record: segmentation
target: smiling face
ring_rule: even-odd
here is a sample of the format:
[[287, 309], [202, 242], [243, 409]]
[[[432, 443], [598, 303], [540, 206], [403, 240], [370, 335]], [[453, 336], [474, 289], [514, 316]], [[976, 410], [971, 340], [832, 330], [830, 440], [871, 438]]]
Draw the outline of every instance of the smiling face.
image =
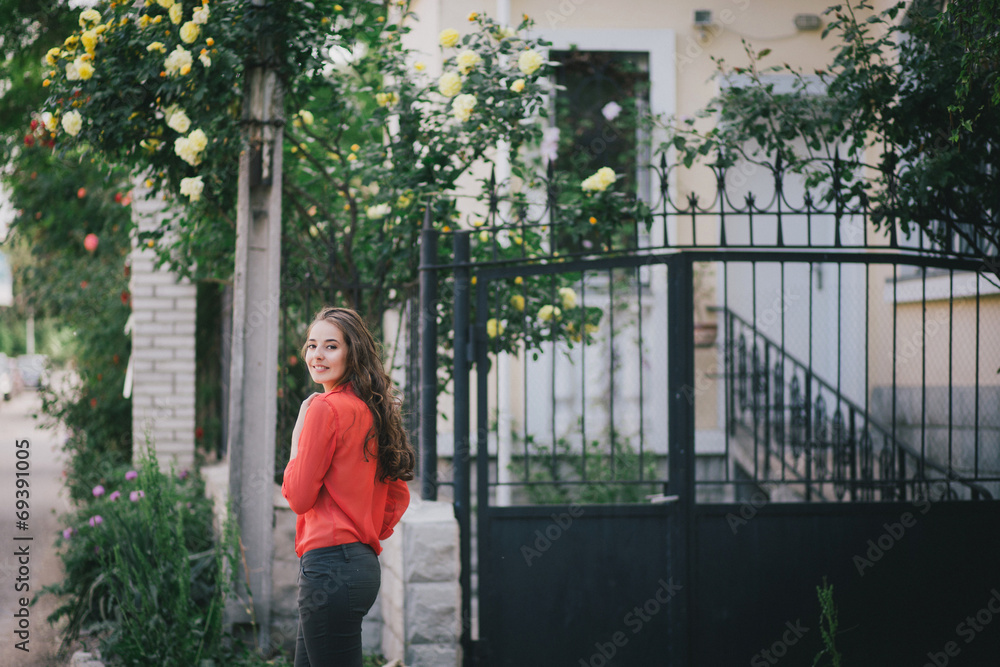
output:
[[323, 385], [325, 391], [330, 391], [340, 384], [347, 367], [348, 349], [343, 335], [339, 327], [326, 320], [318, 320], [311, 327], [305, 347], [305, 359], [311, 378], [317, 383]]

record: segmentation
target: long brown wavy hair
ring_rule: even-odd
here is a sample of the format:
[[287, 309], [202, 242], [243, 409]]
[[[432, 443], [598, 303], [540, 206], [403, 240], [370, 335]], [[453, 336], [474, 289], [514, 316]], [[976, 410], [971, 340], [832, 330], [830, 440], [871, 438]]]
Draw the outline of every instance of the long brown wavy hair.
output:
[[[317, 313], [309, 327], [308, 332], [317, 321], [324, 320], [336, 326], [342, 333], [347, 350], [345, 371], [340, 383], [351, 382], [354, 393], [368, 406], [373, 418], [373, 426], [366, 439], [365, 454], [370, 455], [369, 443], [376, 441], [380, 480], [412, 480], [416, 456], [402, 423], [401, 402], [389, 376], [384, 369], [379, 345], [360, 316], [353, 310], [335, 307], [324, 307]], [[305, 357], [305, 345], [301, 352]]]

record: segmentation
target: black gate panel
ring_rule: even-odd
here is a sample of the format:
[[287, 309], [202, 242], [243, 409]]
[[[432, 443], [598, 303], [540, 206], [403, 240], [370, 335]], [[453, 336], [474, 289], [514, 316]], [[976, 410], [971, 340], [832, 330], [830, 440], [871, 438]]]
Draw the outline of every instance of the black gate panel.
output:
[[679, 599], [682, 582], [674, 579], [668, 567], [668, 525], [674, 513], [671, 505], [551, 506], [488, 508], [488, 549], [480, 549], [480, 632], [490, 667], [537, 665], [628, 667], [641, 664], [664, 664], [650, 658], [665, 657], [668, 646], [668, 620]]
[[916, 500], [911, 503], [791, 504], [753, 508], [749, 504], [698, 506], [695, 511], [692, 630], [692, 665], [810, 665], [822, 646], [816, 588], [825, 577], [833, 587], [833, 598], [840, 618], [836, 644], [845, 665], [960, 665], [980, 666], [1000, 664], [1000, 502], [929, 502]]

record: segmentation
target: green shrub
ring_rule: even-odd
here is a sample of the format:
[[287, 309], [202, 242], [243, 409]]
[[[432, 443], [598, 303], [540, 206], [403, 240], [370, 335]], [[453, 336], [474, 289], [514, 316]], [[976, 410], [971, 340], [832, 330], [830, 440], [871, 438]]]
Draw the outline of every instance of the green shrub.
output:
[[235, 522], [228, 522], [218, 537], [214, 533], [212, 501], [204, 495], [204, 482], [196, 473], [163, 473], [150, 449], [133, 472], [121, 467], [108, 477], [108, 482], [93, 489], [92, 499], [67, 516], [66, 528], [59, 539], [66, 580], [42, 591], [66, 597], [66, 601], [47, 620], [69, 619], [63, 631], [64, 644], [74, 639], [85, 626], [102, 632], [102, 653], [112, 665], [198, 665], [207, 658], [214, 664], [248, 665], [262, 662], [252, 649], [230, 641], [223, 633], [222, 618], [224, 602], [240, 567], [229, 567], [226, 562], [238, 564]]

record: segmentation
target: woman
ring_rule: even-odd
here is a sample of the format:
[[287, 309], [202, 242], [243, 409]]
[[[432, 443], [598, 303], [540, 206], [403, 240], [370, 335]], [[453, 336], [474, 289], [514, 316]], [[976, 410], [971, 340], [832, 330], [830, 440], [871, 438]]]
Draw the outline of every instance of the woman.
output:
[[375, 601], [380, 585], [380, 541], [387, 538], [409, 504], [408, 480], [412, 479], [415, 455], [402, 426], [400, 406], [381, 361], [378, 345], [360, 317], [353, 310], [326, 307], [319, 312], [309, 328], [303, 354], [312, 379], [323, 386], [324, 394], [313, 394], [303, 402], [293, 431], [291, 458], [285, 469], [282, 493], [297, 516], [295, 550], [300, 559], [298, 607], [299, 624], [294, 667], [362, 666], [361, 621]]

